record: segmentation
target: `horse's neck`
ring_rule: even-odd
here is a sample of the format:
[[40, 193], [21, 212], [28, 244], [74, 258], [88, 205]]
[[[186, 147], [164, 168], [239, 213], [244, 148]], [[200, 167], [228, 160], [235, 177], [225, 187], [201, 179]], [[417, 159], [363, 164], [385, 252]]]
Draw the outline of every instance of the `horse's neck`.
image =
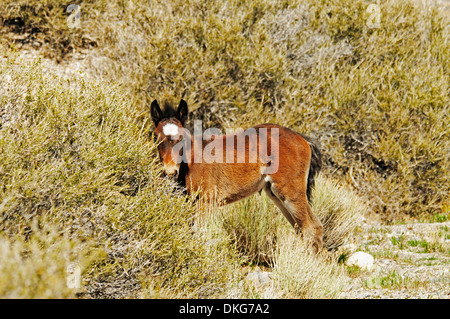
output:
[[207, 144], [211, 143], [215, 138], [204, 140], [202, 136], [193, 137], [195, 136], [190, 134], [185, 139], [185, 143], [190, 143], [190, 145], [185, 145], [185, 150], [189, 150], [190, 154], [187, 159], [188, 164], [189, 163], [193, 163], [198, 162], [202, 158], [202, 154], [203, 150]]

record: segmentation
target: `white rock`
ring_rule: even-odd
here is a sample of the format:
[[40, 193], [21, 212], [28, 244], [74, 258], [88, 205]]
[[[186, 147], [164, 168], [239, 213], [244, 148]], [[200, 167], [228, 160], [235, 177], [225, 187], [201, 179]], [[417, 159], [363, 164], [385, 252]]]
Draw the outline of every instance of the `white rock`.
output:
[[356, 266], [362, 269], [363, 270], [372, 270], [374, 262], [374, 258], [370, 254], [363, 252], [356, 252], [352, 254], [351, 254], [346, 261], [345, 264], [349, 266]]

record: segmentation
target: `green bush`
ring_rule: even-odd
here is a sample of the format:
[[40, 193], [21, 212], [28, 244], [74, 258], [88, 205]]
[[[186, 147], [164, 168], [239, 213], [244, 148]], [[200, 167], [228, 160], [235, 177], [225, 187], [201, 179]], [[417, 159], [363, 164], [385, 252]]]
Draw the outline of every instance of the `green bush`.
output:
[[[191, 199], [177, 194], [172, 183], [162, 178], [158, 167], [155, 146], [136, 122], [136, 111], [114, 85], [74, 79], [65, 80], [42, 72], [38, 63], [14, 66], [14, 54], [1, 68], [0, 76], [10, 80], [1, 92], [0, 99], [5, 110], [0, 129], [0, 209], [1, 214], [0, 233], [9, 265], [5, 277], [16, 278], [9, 272], [21, 262], [14, 260], [30, 247], [31, 253], [23, 257], [24, 276], [35, 282], [34, 261], [55, 247], [67, 254], [69, 249], [90, 251], [99, 249], [105, 252], [103, 257], [92, 260], [85, 271], [83, 295], [94, 297], [108, 297], [137, 296], [138, 292], [145, 291], [147, 295], [164, 296], [168, 291], [175, 296], [205, 296], [221, 294], [235, 264], [221, 255], [220, 260], [204, 264], [205, 260], [220, 259], [205, 249], [193, 233], [191, 227], [196, 211]], [[51, 292], [41, 286], [51, 285], [53, 276], [61, 278], [63, 256], [54, 259], [56, 270], [44, 275], [51, 278], [46, 282], [22, 285], [20, 280], [14, 293], [8, 294], [9, 280], [0, 290], [8, 297], [61, 297], [74, 296], [65, 290], [58, 292], [61, 282]], [[39, 231], [48, 224], [55, 226], [52, 234], [48, 239]], [[52, 260], [52, 253], [35, 266], [45, 268]], [[34, 237], [43, 238], [43, 243], [37, 246], [32, 243]], [[22, 296], [17, 290], [24, 289]]]
[[[75, 298], [85, 283], [81, 280], [86, 277], [89, 270], [89, 265], [103, 258], [105, 253], [99, 248], [95, 248], [95, 244], [91, 241], [83, 241], [58, 231], [59, 226], [46, 219], [46, 223], [38, 227], [37, 223], [32, 227], [32, 231], [26, 240], [20, 237], [13, 239], [3, 234], [0, 235], [0, 297], [5, 298]], [[71, 273], [71, 269], [79, 270], [79, 277], [74, 277], [73, 282], [69, 281], [72, 276], [78, 276], [76, 273]]]

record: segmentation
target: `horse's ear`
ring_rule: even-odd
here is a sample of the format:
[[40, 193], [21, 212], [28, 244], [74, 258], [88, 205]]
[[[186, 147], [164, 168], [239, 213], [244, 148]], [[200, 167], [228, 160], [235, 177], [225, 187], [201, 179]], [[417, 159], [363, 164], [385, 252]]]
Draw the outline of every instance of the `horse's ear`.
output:
[[162, 112], [156, 99], [151, 103], [151, 105], [150, 110], [152, 119], [156, 127], [161, 120], [162, 118]]
[[186, 102], [182, 99], [181, 100], [176, 113], [176, 118], [184, 125], [188, 117], [188, 107]]

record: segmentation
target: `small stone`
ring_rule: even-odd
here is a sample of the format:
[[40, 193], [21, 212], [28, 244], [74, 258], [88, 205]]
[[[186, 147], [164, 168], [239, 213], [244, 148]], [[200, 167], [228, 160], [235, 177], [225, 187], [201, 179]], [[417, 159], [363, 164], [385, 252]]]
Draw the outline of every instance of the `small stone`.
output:
[[253, 284], [257, 287], [263, 287], [271, 284], [272, 283], [271, 274], [270, 272], [260, 271], [253, 271], [255, 272], [251, 272], [246, 276], [245, 281]]
[[374, 257], [369, 254], [364, 252], [355, 252], [349, 256], [345, 263], [348, 266], [356, 266], [363, 270], [372, 270], [374, 261]]

